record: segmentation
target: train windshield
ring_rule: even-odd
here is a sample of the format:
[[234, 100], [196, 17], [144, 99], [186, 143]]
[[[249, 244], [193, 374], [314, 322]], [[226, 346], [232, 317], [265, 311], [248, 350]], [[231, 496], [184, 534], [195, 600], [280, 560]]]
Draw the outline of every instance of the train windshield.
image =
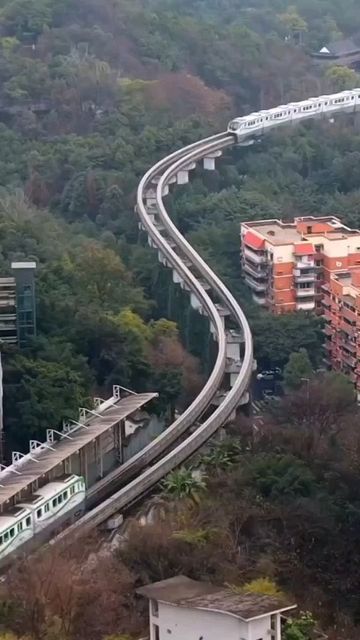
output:
[[229, 123], [229, 130], [234, 131], [236, 131], [239, 127], [240, 129], [241, 124], [235, 120]]

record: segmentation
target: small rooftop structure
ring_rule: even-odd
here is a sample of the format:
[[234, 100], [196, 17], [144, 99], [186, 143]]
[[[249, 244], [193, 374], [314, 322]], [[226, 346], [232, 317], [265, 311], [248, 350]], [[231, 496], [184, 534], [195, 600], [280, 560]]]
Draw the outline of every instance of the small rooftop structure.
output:
[[290, 604], [282, 598], [253, 593], [238, 593], [228, 588], [218, 587], [206, 582], [196, 581], [182, 575], [138, 588], [137, 593], [158, 601], [183, 607], [212, 610], [229, 614], [247, 621], [275, 612], [293, 609], [297, 605]]
[[137, 593], [150, 599], [150, 640], [164, 640], [170, 633], [173, 640], [217, 640], [222, 637], [228, 640], [252, 640], [250, 639], [263, 640], [271, 633], [274, 640], [281, 640], [281, 614], [297, 607], [282, 598], [253, 593], [237, 593], [230, 589], [216, 586], [209, 583], [194, 580], [182, 575], [138, 588]]
[[360, 32], [350, 37], [338, 39], [325, 45], [320, 49], [319, 54], [330, 57], [335, 58], [352, 55], [360, 52]]
[[360, 60], [360, 32], [359, 32], [350, 37], [338, 39], [332, 42], [324, 44], [318, 52], [313, 52], [312, 57], [320, 62], [336, 62], [348, 66], [356, 66]]

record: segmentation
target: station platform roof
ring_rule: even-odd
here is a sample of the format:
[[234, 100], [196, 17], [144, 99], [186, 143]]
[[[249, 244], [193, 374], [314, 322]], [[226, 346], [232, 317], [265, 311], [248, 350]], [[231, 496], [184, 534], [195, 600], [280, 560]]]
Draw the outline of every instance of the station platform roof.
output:
[[25, 489], [32, 483], [51, 471], [55, 467], [80, 450], [120, 421], [126, 418], [156, 397], [156, 393], [131, 394], [116, 401], [110, 406], [102, 410], [99, 416], [93, 415], [78, 429], [62, 436], [58, 441], [40, 447], [27, 456], [0, 472], [0, 505], [4, 504], [21, 491]]

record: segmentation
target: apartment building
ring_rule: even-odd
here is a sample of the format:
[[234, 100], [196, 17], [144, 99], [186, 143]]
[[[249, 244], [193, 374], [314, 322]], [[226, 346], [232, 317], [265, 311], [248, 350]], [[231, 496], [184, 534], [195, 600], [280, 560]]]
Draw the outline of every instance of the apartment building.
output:
[[241, 223], [241, 257], [243, 273], [247, 284], [250, 288], [255, 302], [268, 308], [271, 312], [278, 314], [301, 310], [322, 312], [323, 283], [328, 283], [333, 273], [346, 272], [352, 268], [360, 265], [360, 231], [348, 228], [337, 218], [332, 216], [322, 217], [297, 217], [291, 223], [275, 219]]
[[349, 271], [332, 274], [329, 282], [323, 285], [323, 295], [322, 304], [326, 323], [324, 328], [325, 338], [326, 360], [332, 368], [347, 375], [355, 385], [360, 401], [360, 280], [360, 268]]
[[12, 262], [11, 265], [12, 276], [4, 277], [0, 278], [0, 342], [11, 344], [18, 344], [21, 348], [27, 344], [28, 339], [36, 335], [36, 314], [35, 291], [35, 281], [34, 274], [36, 267], [36, 263], [27, 261], [25, 262]]

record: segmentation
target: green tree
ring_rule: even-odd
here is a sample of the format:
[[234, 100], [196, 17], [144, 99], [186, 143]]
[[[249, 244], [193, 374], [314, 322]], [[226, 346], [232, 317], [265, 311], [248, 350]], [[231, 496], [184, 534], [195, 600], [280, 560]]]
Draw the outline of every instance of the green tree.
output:
[[313, 369], [306, 349], [300, 349], [299, 351], [291, 354], [283, 372], [284, 383], [287, 389], [298, 389], [305, 383], [309, 384], [309, 380], [313, 375]]
[[359, 85], [360, 77], [358, 73], [352, 69], [348, 67], [338, 65], [334, 65], [329, 68], [326, 72], [326, 78], [330, 85], [331, 89], [338, 92], [349, 89], [353, 89]]
[[286, 621], [284, 629], [284, 640], [313, 640], [315, 637], [315, 621], [311, 613], [307, 612], [301, 614], [299, 618], [291, 618]]
[[28, 450], [28, 439], [33, 438], [45, 441], [47, 428], [60, 428], [63, 419], [72, 418], [77, 419], [79, 407], [86, 406], [91, 406], [89, 383], [90, 375], [86, 381], [82, 371], [76, 371], [63, 362], [28, 358], [23, 355], [18, 355], [5, 367], [4, 406], [4, 411], [7, 417], [6, 424], [7, 444], [13, 447]]

